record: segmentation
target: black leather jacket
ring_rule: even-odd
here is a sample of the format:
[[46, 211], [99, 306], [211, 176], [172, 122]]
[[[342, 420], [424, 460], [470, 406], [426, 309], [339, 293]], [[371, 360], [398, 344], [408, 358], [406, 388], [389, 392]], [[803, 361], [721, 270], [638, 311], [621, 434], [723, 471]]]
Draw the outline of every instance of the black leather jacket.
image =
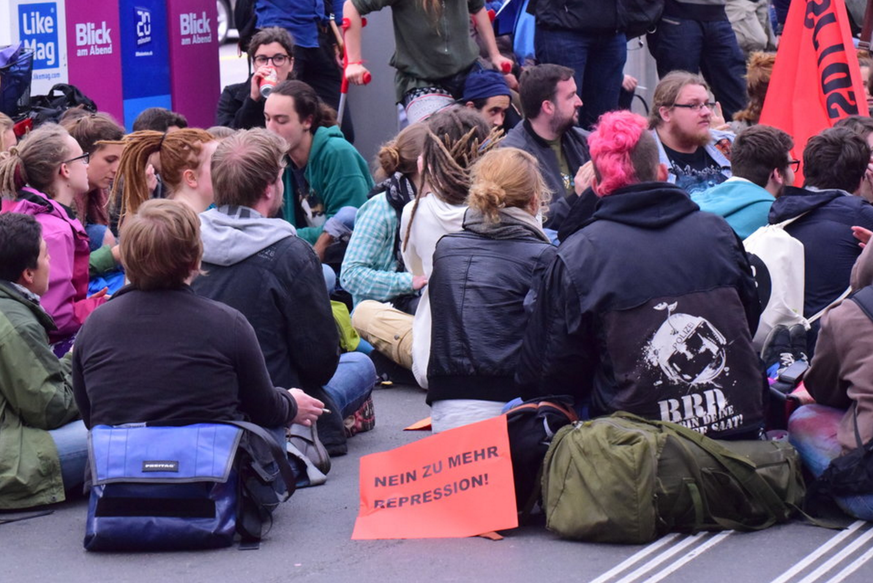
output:
[[489, 225], [475, 218], [479, 214], [470, 209], [465, 218], [464, 231], [444, 236], [435, 247], [433, 272], [428, 284], [431, 310], [434, 315], [431, 336], [431, 349], [428, 371], [429, 389], [426, 402], [447, 399], [470, 399], [507, 401], [519, 395], [513, 377], [528, 315], [525, 305], [534, 300], [533, 296], [525, 300], [555, 256], [556, 250], [542, 233], [537, 234], [529, 225], [504, 217], [499, 225]]

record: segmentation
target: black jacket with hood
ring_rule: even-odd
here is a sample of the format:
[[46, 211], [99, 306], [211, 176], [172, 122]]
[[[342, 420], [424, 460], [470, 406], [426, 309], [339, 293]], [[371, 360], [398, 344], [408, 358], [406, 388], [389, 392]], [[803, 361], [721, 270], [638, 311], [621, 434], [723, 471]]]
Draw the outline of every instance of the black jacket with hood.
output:
[[849, 285], [852, 267], [861, 253], [861, 249], [850, 228], [857, 225], [873, 231], [873, 207], [863, 199], [842, 190], [820, 190], [786, 187], [783, 193], [771, 206], [769, 222], [774, 224], [806, 214], [786, 227], [786, 231], [804, 245], [805, 280], [804, 299], [804, 316], [808, 318], [822, 310], [841, 295]]
[[[335, 373], [339, 359], [339, 338], [324, 280], [322, 268], [311, 246], [296, 236], [294, 227], [282, 219], [266, 219], [248, 207], [227, 207], [210, 210], [200, 215], [204, 251], [202, 268], [206, 273], [195, 280], [192, 287], [199, 294], [240, 310], [254, 328], [273, 383], [284, 388], [301, 388], [310, 395], [323, 401], [329, 400], [323, 388]], [[327, 448], [346, 447], [338, 407], [327, 404], [332, 413], [319, 419], [319, 435]]]
[[649, 418], [677, 422], [713, 437], [749, 437], [758, 433], [763, 417], [762, 402], [765, 386], [750, 336], [757, 326], [760, 307], [748, 259], [737, 236], [721, 217], [701, 211], [680, 188], [664, 183], [643, 183], [623, 188], [600, 200], [591, 222], [564, 242], [544, 278], [525, 336], [517, 377], [525, 399], [552, 394], [569, 394], [589, 403], [591, 416], [624, 410]]

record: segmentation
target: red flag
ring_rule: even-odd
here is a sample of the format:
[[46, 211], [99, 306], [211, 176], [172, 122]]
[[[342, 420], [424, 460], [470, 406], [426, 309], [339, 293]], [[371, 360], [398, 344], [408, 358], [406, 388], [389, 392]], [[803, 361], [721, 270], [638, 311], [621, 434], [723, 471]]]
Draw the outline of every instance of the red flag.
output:
[[791, 5], [778, 50], [776, 61], [759, 123], [781, 128], [794, 138], [795, 147], [792, 153], [796, 159], [802, 160], [802, 153], [809, 138], [849, 115], [869, 115], [856, 52], [853, 42], [844, 0], [795, 0]]

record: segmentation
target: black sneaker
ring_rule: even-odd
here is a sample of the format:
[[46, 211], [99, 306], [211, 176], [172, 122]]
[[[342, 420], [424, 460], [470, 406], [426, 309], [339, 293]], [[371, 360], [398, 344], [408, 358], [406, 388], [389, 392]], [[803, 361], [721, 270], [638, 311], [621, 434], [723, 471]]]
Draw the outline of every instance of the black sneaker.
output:
[[[794, 363], [795, 359], [789, 329], [783, 325], [778, 325], [773, 327], [767, 336], [762, 348], [761, 357], [768, 372], [774, 365], [778, 365], [778, 370], [781, 371]], [[778, 379], [778, 373], [774, 376]]]
[[797, 324], [789, 327], [789, 334], [791, 347], [791, 351], [795, 361], [808, 361], [807, 352], [807, 327], [803, 324]]

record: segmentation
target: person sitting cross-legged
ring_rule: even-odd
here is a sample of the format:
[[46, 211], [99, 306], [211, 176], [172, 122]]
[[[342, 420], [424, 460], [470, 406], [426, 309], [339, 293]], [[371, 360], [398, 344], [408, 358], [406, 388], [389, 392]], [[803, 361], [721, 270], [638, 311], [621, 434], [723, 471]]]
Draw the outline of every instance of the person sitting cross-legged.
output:
[[763, 423], [763, 397], [766, 385], [752, 341], [761, 311], [749, 261], [738, 237], [722, 218], [700, 210], [680, 187], [666, 183], [667, 169], [658, 160], [658, 146], [643, 117], [629, 112], [606, 113], [589, 139], [596, 177], [594, 189], [600, 199], [591, 222], [563, 241], [541, 284], [522, 346], [517, 379], [524, 399], [560, 394], [574, 395], [578, 407], [587, 406], [592, 417], [623, 410], [647, 418], [679, 423], [717, 439], [749, 439], [759, 437]]
[[95, 312], [79, 333], [73, 355], [73, 390], [86, 427], [148, 422], [248, 420], [270, 430], [278, 443], [285, 443], [285, 427], [295, 423], [311, 427], [323, 412], [324, 403], [290, 384], [280, 389], [271, 380], [253, 328], [243, 314], [229, 306], [197, 295], [189, 285], [201, 272], [202, 246], [198, 216], [187, 204], [171, 200], [151, 200], [143, 203], [136, 214], [125, 219], [121, 232], [121, 259], [130, 282], [110, 302]]
[[70, 356], [58, 360], [49, 345], [47, 332], [56, 329], [53, 320], [40, 305], [40, 297], [48, 290], [50, 259], [40, 224], [32, 216], [15, 213], [0, 214], [0, 355], [0, 487], [0, 510], [23, 508], [64, 501], [65, 492], [82, 484], [87, 457], [87, 431], [82, 422], [73, 395]]
[[367, 355], [355, 352], [338, 355], [339, 335], [332, 313], [322, 268], [311, 246], [296, 234], [293, 226], [281, 218], [274, 218], [283, 201], [283, 181], [285, 142], [275, 134], [260, 128], [238, 132], [221, 142], [212, 158], [212, 177], [217, 208], [201, 214], [205, 275], [194, 282], [195, 292], [239, 310], [253, 326], [262, 350], [272, 382], [279, 386], [298, 387], [325, 402], [330, 412], [318, 425], [319, 437], [331, 455], [341, 455], [347, 451], [343, 419], [355, 413], [365, 404], [376, 381], [375, 367]]

